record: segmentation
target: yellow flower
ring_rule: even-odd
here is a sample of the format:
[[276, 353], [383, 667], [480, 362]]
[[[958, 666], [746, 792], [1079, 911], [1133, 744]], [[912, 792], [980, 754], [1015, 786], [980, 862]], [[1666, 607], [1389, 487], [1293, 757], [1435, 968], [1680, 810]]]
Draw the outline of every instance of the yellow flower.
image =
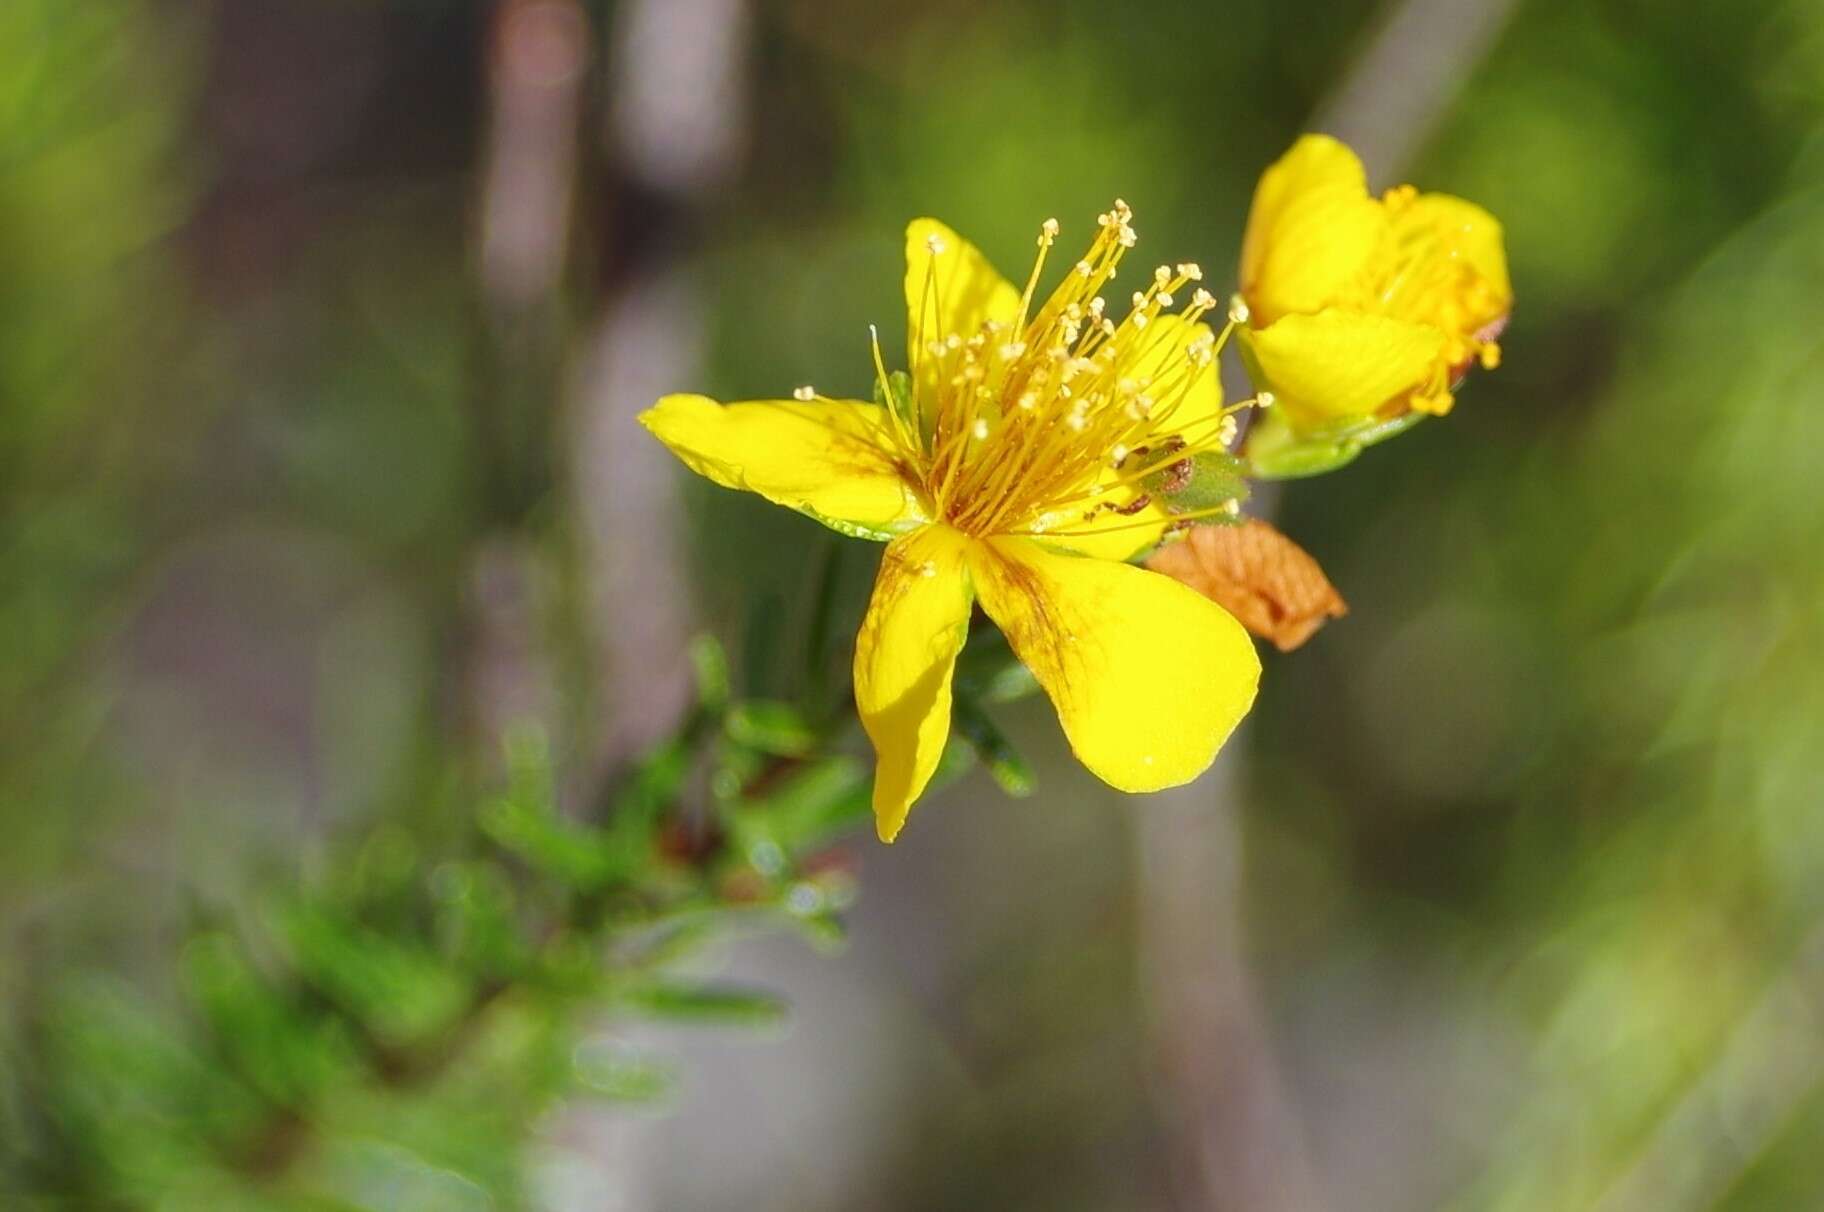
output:
[[1293, 429], [1306, 432], [1341, 421], [1394, 418], [1411, 411], [1443, 415], [1453, 404], [1453, 389], [1476, 361], [1491, 369], [1500, 360], [1496, 339], [1513, 305], [1500, 224], [1486, 211], [1461, 199], [1397, 186], [1377, 201], [1368, 194], [1363, 164], [1347, 146], [1325, 135], [1306, 135], [1263, 175], [1254, 198], [1241, 254], [1240, 283], [1248, 326], [1242, 347], [1259, 386], [1272, 389]]
[[849, 534], [888, 541], [853, 659], [856, 705], [878, 757], [873, 803], [880, 837], [891, 841], [936, 768], [949, 731], [953, 669], [977, 599], [1050, 696], [1077, 757], [1106, 783], [1136, 793], [1185, 783], [1202, 772], [1253, 701], [1260, 665], [1246, 631], [1221, 608], [1170, 578], [1122, 562], [1185, 520], [1145, 497], [1140, 482], [1162, 468], [1232, 438], [1236, 407], [1224, 408], [1215, 365], [1222, 341], [1199, 319], [1214, 306], [1195, 265], [1161, 266], [1132, 294], [1132, 309], [1117, 322], [1101, 295], [1135, 238], [1127, 206], [1103, 214], [1094, 244], [1047, 299], [1035, 300], [1035, 287], [1059, 227], [1043, 225], [1037, 262], [1022, 290], [999, 275], [978, 251], [936, 220], [917, 219], [907, 231], [908, 376], [888, 376], [876, 344], [873, 358], [885, 404], [822, 398], [806, 387], [794, 399], [720, 404], [699, 395], [665, 396], [640, 420], [691, 468], [725, 486], [752, 491]]

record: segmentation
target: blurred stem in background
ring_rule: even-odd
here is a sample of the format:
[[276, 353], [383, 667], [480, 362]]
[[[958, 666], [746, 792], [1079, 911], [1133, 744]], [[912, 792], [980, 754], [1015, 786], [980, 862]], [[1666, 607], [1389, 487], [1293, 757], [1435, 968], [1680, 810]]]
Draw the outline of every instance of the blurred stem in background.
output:
[[[1256, 1212], [1305, 1212], [1349, 1204], [1346, 1194], [1325, 1191], [1309, 1160], [1299, 1106], [1281, 1072], [1258, 986], [1251, 971], [1245, 913], [1245, 839], [1238, 810], [1245, 795], [1231, 763], [1192, 787], [1162, 794], [1135, 810], [1141, 966], [1151, 1019], [1154, 1082], [1170, 1144], [1177, 1208]], [[1383, 181], [1397, 181], [1509, 16], [1517, 0], [1393, 0], [1384, 7], [1375, 35], [1305, 129], [1333, 134], [1352, 146]]]

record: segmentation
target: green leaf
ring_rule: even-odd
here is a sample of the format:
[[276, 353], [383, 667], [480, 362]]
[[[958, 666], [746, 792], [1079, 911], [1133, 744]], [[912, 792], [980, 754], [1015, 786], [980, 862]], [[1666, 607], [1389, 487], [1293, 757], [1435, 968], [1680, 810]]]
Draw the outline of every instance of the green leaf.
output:
[[789, 1009], [781, 999], [767, 992], [730, 986], [692, 985], [655, 981], [634, 986], [623, 994], [623, 1002], [633, 1012], [658, 1019], [759, 1027], [777, 1025], [786, 1019]]
[[979, 703], [996, 704], [1017, 701], [1037, 693], [1041, 689], [1029, 669], [1014, 656], [1004, 637], [997, 631], [987, 631], [972, 637], [958, 663], [955, 684]]
[[587, 1041], [577, 1048], [573, 1060], [574, 1079], [586, 1090], [619, 1102], [656, 1103], [668, 1099], [676, 1089], [677, 1077], [675, 1066], [647, 1051], [619, 1041], [598, 1039]]
[[[732, 823], [752, 863], [768, 875], [783, 869], [786, 856], [796, 856], [817, 848], [866, 817], [870, 809], [871, 770], [865, 763], [849, 755], [836, 755], [808, 764], [782, 781], [762, 799], [751, 801], [732, 816]], [[773, 852], [760, 851], [763, 845], [773, 846]], [[776, 852], [778, 858], [770, 862], [767, 855]]]
[[58, 1120], [100, 1164], [93, 1176], [99, 1183], [170, 1185], [206, 1166], [211, 1149], [236, 1142], [247, 1125], [260, 1122], [263, 1104], [213, 1058], [200, 1053], [157, 1008], [122, 982], [98, 977], [78, 979], [58, 990], [45, 1026], [49, 1085], [43, 1095]]
[[730, 739], [759, 751], [777, 756], [800, 757], [811, 753], [818, 745], [818, 734], [797, 709], [786, 703], [767, 700], [748, 700], [736, 705], [728, 714], [725, 727]]
[[726, 704], [730, 695], [730, 678], [728, 658], [722, 645], [713, 635], [699, 634], [690, 641], [689, 657], [694, 673], [698, 703], [705, 710], [719, 712]]
[[541, 872], [575, 888], [591, 892], [611, 882], [621, 871], [607, 839], [598, 831], [560, 820], [547, 807], [530, 805], [514, 798], [502, 798], [487, 805], [480, 814], [480, 826], [488, 837]]
[[675, 802], [689, 773], [692, 755], [690, 746], [680, 738], [659, 743], [641, 759], [631, 776], [610, 802], [610, 830], [616, 845], [622, 848], [643, 847], [663, 812]]
[[475, 979], [500, 979], [524, 971], [531, 957], [514, 917], [515, 897], [511, 881], [495, 863], [483, 861], [449, 861], [437, 866], [428, 884], [437, 906], [436, 933], [438, 947]]
[[261, 1094], [281, 1105], [300, 1106], [348, 1069], [353, 1058], [348, 1039], [330, 1023], [307, 1017], [290, 994], [274, 988], [252, 965], [239, 941], [225, 932], [209, 932], [192, 939], [181, 955], [180, 974], [188, 998], [215, 1037], [217, 1048], [230, 1059], [241, 1076]]
[[468, 1000], [469, 985], [438, 956], [418, 944], [366, 929], [342, 918], [327, 907], [298, 903], [274, 911], [276, 931], [286, 941], [296, 970], [332, 1000], [359, 1019], [377, 1038], [392, 1044], [415, 1042], [447, 1028], [459, 1017]]
[[1029, 764], [975, 701], [967, 694], [959, 693], [954, 698], [953, 719], [958, 732], [968, 741], [990, 774], [1006, 794], [1015, 797], [1029, 796], [1036, 787], [1036, 778]]

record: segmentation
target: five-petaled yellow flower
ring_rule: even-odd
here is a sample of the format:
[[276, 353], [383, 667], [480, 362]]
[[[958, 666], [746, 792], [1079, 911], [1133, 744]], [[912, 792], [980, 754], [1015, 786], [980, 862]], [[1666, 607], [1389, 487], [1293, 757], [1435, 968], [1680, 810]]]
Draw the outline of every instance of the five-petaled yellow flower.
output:
[[1456, 385], [1475, 362], [1492, 369], [1500, 359], [1496, 340], [1513, 304], [1500, 225], [1488, 212], [1462, 199], [1397, 186], [1377, 200], [1368, 194], [1363, 164], [1348, 147], [1328, 136], [1306, 135], [1263, 175], [1253, 200], [1241, 254], [1240, 287], [1249, 315], [1242, 346], [1259, 385], [1277, 396], [1285, 421], [1304, 431], [1355, 419], [1391, 419], [1411, 411], [1442, 415], [1450, 409]]
[[1195, 265], [1160, 266], [1132, 295], [1132, 309], [1117, 321], [1102, 297], [1134, 239], [1130, 210], [1120, 202], [1102, 217], [1094, 244], [1047, 299], [1034, 294], [1058, 224], [1043, 225], [1036, 265], [1022, 290], [1004, 279], [977, 250], [934, 219], [917, 219], [907, 231], [909, 389], [874, 357], [885, 404], [826, 399], [802, 388], [795, 399], [720, 404], [698, 395], [667, 395], [640, 418], [688, 467], [725, 486], [753, 491], [849, 534], [888, 541], [853, 659], [858, 713], [879, 757], [872, 801], [881, 838], [891, 841], [934, 772], [948, 735], [954, 667], [977, 599], [1052, 699], [1074, 752], [1093, 773], [1122, 791], [1150, 791], [1187, 782], [1203, 771], [1254, 700], [1260, 665], [1247, 632], [1219, 606], [1166, 576], [1121, 562], [1194, 515], [1173, 515], [1144, 493], [1141, 480], [1197, 451], [1215, 449], [1233, 437], [1235, 406], [1224, 408], [1215, 363], [1222, 341], [1199, 319], [1215, 306]]

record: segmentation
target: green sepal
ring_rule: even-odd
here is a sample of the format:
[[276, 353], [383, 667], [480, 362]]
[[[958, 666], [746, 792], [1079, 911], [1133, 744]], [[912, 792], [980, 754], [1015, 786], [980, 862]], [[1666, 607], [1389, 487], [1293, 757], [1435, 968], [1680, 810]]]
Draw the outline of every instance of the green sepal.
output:
[[1252, 478], [1275, 480], [1310, 477], [1339, 469], [1355, 459], [1366, 448], [1401, 434], [1423, 420], [1428, 414], [1412, 411], [1390, 419], [1369, 416], [1344, 418], [1301, 432], [1294, 429], [1282, 412], [1270, 410], [1255, 422], [1247, 440], [1245, 464]]
[[[1143, 477], [1141, 486], [1172, 512], [1182, 513], [1216, 508], [1229, 501], [1245, 501], [1251, 493], [1247, 483], [1247, 468], [1241, 459], [1225, 451], [1205, 451], [1161, 468]], [[1183, 467], [1189, 462], [1188, 475]]]

